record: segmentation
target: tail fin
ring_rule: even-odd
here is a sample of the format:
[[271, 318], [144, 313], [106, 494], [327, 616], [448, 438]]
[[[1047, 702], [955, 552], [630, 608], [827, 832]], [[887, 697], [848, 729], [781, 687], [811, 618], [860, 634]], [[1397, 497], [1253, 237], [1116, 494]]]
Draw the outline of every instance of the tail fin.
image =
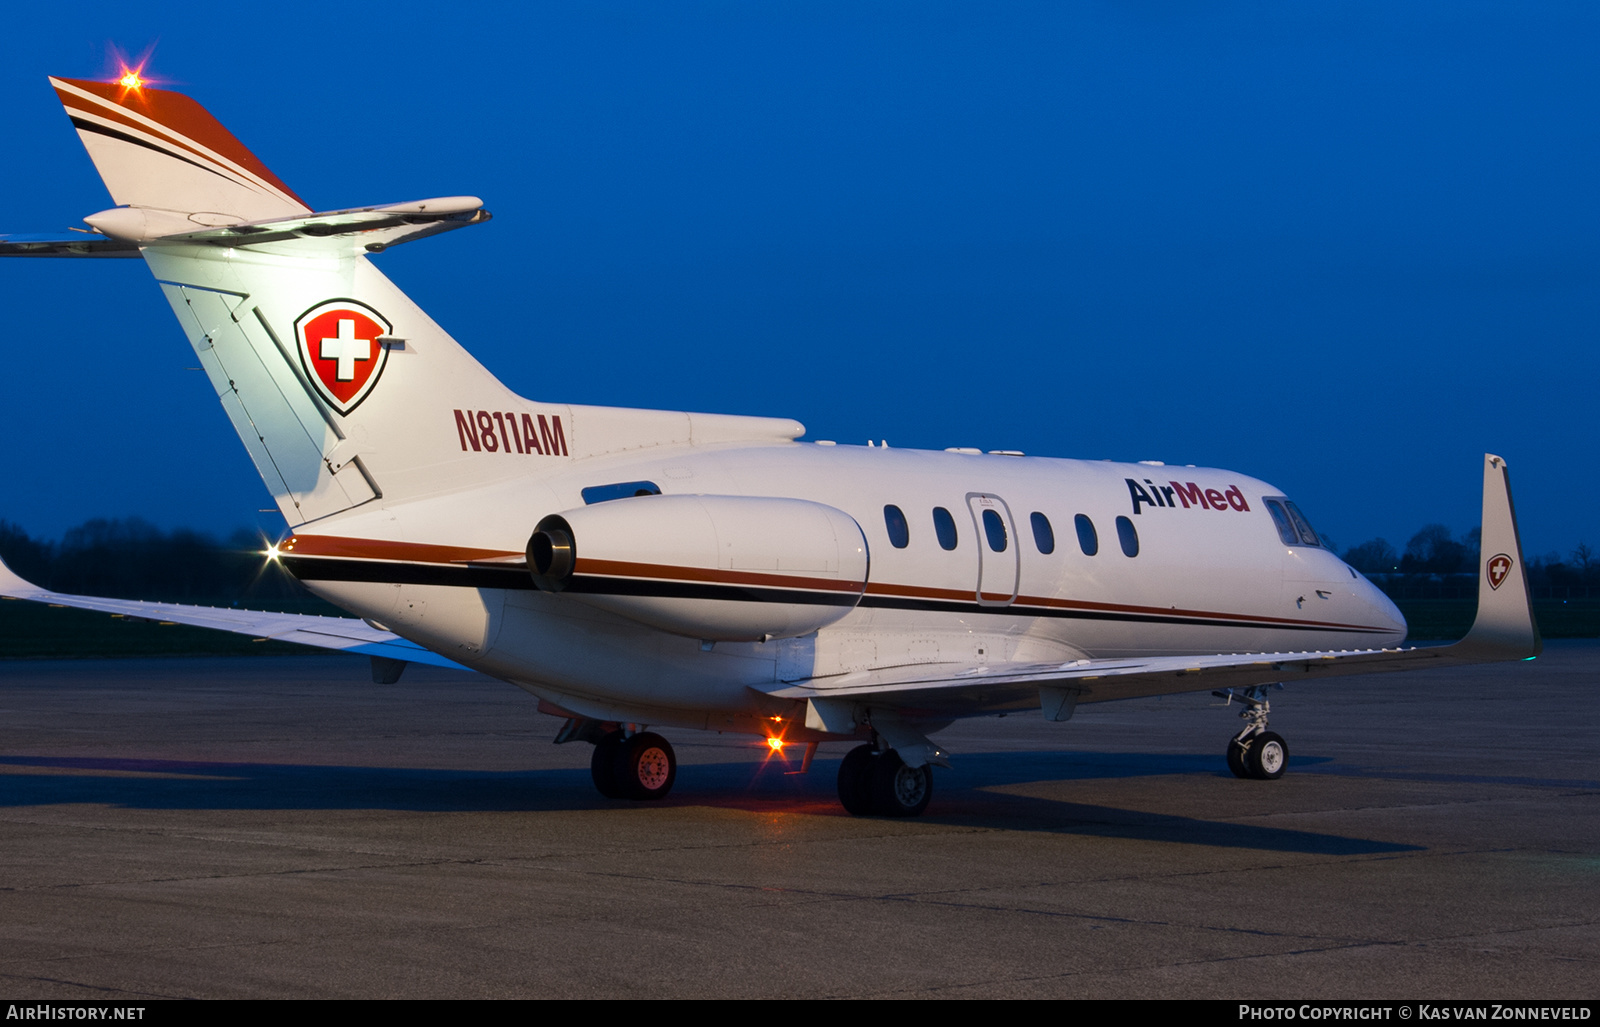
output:
[[196, 102], [176, 93], [64, 79], [51, 79], [119, 208], [85, 218], [100, 234], [93, 241], [0, 239], [0, 255], [111, 256], [136, 246], [166, 294], [241, 439], [291, 528], [377, 500], [400, 500], [563, 470], [570, 459], [649, 446], [729, 441], [787, 442], [805, 431], [803, 425], [787, 420], [540, 404], [508, 390], [370, 263], [367, 255], [403, 242], [489, 219], [477, 198], [462, 196], [316, 214]]
[[182, 94], [73, 80], [51, 79], [93, 160], [119, 208], [86, 219], [103, 234], [137, 243], [177, 315], [234, 426], [291, 527], [385, 496], [403, 498], [511, 476], [568, 455], [573, 422], [568, 408], [531, 404], [510, 392], [369, 262], [366, 252], [489, 217], [470, 196], [316, 215], [202, 107]]
[[309, 213], [311, 209], [208, 112], [189, 97], [171, 91], [54, 77], [50, 80], [114, 200], [120, 206], [171, 212], [198, 218], [196, 226], [261, 220]]

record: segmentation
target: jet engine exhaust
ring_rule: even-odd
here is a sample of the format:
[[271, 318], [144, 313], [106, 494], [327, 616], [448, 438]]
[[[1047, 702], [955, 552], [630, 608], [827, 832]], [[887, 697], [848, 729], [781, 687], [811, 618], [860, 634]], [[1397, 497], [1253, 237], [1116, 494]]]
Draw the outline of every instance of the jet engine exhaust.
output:
[[527, 563], [535, 583], [542, 590], [556, 592], [564, 590], [569, 582], [576, 564], [576, 551], [571, 528], [563, 517], [551, 514], [539, 522], [526, 547]]

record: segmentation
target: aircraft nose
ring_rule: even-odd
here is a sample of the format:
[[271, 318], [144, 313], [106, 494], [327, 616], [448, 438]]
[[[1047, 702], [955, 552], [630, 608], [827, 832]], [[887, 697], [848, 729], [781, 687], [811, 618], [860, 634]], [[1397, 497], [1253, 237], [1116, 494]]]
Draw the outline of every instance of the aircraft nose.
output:
[[1387, 629], [1385, 634], [1391, 634], [1395, 643], [1402, 642], [1410, 630], [1404, 616], [1389, 596], [1384, 593], [1370, 582], [1366, 582], [1369, 593], [1367, 601], [1375, 622]]

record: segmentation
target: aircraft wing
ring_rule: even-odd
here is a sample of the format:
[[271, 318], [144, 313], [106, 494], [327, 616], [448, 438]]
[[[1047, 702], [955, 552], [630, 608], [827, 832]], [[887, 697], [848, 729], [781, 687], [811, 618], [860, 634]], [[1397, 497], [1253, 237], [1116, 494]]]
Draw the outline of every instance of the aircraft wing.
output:
[[378, 629], [359, 619], [257, 611], [72, 595], [54, 592], [28, 582], [0, 561], [0, 596], [73, 608], [95, 610], [118, 616], [167, 623], [183, 624], [380, 658], [459, 669], [468, 669], [390, 632]]
[[1062, 663], [934, 664], [783, 682], [762, 690], [776, 697], [808, 701], [808, 726], [848, 731], [863, 710], [875, 708], [909, 717], [959, 716], [986, 711], [1038, 708], [1053, 719], [1066, 719], [1077, 702], [1095, 702], [1218, 688], [1248, 687], [1299, 679], [1527, 659], [1537, 656], [1543, 646], [1533, 617], [1505, 462], [1497, 456], [1485, 455], [1478, 612], [1471, 630], [1460, 642], [1444, 646], [1375, 650], [1155, 656], [1120, 659], [1086, 659]]
[[776, 697], [894, 708], [906, 715], [959, 715], [987, 710], [1043, 709], [1046, 714], [1069, 713], [1073, 705], [1192, 691], [1244, 687], [1305, 679], [1484, 662], [1460, 651], [1461, 643], [1449, 646], [1372, 650], [1161, 656], [1127, 659], [1086, 659], [1062, 663], [936, 664], [783, 683], [765, 691]]

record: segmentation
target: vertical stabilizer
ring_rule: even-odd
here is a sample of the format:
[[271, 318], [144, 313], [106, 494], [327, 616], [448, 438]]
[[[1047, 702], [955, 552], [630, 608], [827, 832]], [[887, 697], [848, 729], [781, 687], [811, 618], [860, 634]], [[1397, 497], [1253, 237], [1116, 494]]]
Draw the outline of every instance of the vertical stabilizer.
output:
[[261, 248], [158, 241], [143, 248], [144, 257], [164, 290], [227, 413], [291, 527], [379, 498], [405, 499], [558, 468], [571, 457], [577, 433], [570, 407], [526, 401], [508, 389], [347, 242], [305, 239], [325, 252], [286, 254]]
[[184, 94], [158, 89], [51, 77], [51, 82], [116, 205], [184, 214], [197, 228], [291, 216], [309, 212], [309, 207], [207, 111]]
[[738, 440], [788, 441], [805, 431], [789, 420], [588, 408], [530, 401], [510, 391], [374, 266], [368, 256], [404, 241], [489, 220], [477, 197], [450, 197], [315, 213], [193, 99], [166, 90], [53, 78], [53, 85], [118, 206], [84, 219], [98, 230], [92, 247], [78, 240], [0, 243], [0, 254], [94, 255], [138, 248], [175, 311], [222, 405], [290, 526], [305, 524], [379, 499], [396, 501], [561, 471], [571, 459], [644, 447]]
[[50, 79], [113, 198], [123, 206], [86, 219], [102, 233], [136, 244], [162, 287], [226, 412], [288, 523], [294, 527], [383, 497], [408, 498], [552, 467], [570, 456], [575, 429], [569, 408], [526, 402], [506, 388], [371, 264], [367, 252], [444, 228], [488, 219], [473, 197], [317, 214], [192, 98], [169, 91], [54, 78]]

